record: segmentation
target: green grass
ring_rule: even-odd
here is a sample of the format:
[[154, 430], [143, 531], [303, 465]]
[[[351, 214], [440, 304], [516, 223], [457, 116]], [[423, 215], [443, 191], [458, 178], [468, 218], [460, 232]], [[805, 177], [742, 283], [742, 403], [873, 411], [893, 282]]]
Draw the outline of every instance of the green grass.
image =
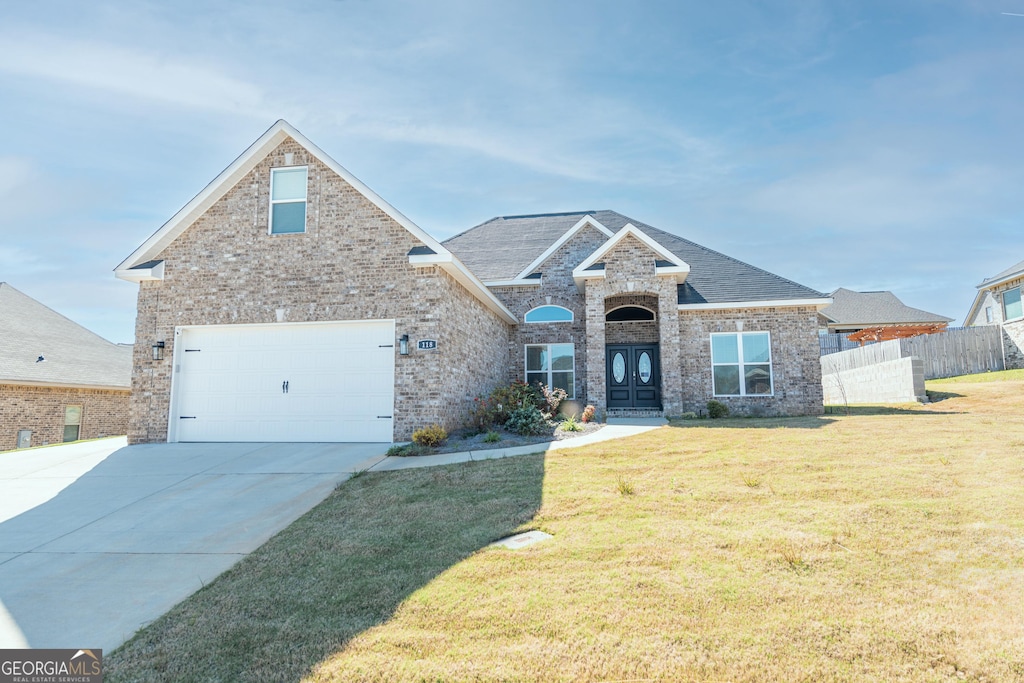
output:
[[[903, 412], [795, 418], [685, 421], [635, 438], [549, 454], [391, 473], [366, 473], [340, 487], [331, 497], [237, 566], [106, 657], [108, 681], [291, 681], [904, 680], [1024, 681], [1024, 465], [1024, 381], [960, 385], [954, 398]], [[487, 547], [496, 538], [536, 527], [554, 537], [519, 551]]]
[[933, 380], [929, 380], [926, 384], [946, 384], [953, 383], [957, 384], [968, 383], [981, 383], [1005, 381], [1024, 381], [1024, 369], [1014, 369], [1001, 371], [973, 374]]

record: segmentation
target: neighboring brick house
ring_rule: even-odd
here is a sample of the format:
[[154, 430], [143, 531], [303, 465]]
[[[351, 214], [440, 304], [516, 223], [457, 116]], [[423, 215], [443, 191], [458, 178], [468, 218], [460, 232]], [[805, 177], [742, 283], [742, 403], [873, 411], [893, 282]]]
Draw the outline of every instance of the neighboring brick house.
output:
[[822, 329], [832, 333], [851, 333], [870, 328], [928, 327], [937, 330], [943, 329], [954, 319], [914, 308], [906, 305], [890, 291], [876, 291], [858, 292], [839, 287], [829, 295], [833, 299], [833, 303], [823, 308], [819, 314], [819, 322]]
[[119, 278], [140, 283], [129, 441], [387, 441], [408, 439], [413, 430], [433, 422], [453, 429], [466, 422], [473, 398], [515, 378], [566, 387], [576, 405], [593, 404], [601, 411], [641, 411], [672, 415], [702, 410], [713, 396], [741, 414], [789, 415], [822, 413], [816, 313], [831, 300], [822, 294], [608, 210], [496, 218], [440, 244], [282, 120], [278, 122], [114, 271]]
[[1004, 361], [1006, 369], [1019, 369], [1024, 367], [1024, 307], [1021, 296], [1024, 279], [1024, 260], [998, 274], [985, 280], [977, 286], [977, 294], [965, 319], [964, 327], [973, 326], [998, 325], [1002, 328], [1002, 337]]
[[0, 451], [123, 434], [127, 433], [131, 370], [132, 347], [107, 341], [5, 283], [0, 283]]

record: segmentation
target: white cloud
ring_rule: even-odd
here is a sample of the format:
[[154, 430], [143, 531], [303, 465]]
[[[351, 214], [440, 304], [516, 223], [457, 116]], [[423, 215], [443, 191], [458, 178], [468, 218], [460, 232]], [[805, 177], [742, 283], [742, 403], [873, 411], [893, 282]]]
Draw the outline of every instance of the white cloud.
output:
[[79, 41], [41, 33], [8, 33], [0, 35], [4, 50], [0, 51], [0, 70], [16, 76], [44, 79], [186, 107], [240, 113], [260, 112], [263, 108], [264, 98], [261, 88], [225, 74], [214, 64], [104, 43]]

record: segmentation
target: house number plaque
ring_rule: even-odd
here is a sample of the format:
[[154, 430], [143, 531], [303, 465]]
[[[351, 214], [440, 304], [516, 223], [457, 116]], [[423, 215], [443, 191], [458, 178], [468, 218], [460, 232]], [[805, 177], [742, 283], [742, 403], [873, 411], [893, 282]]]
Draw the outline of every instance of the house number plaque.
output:
[[426, 339], [424, 340], [419, 340], [417, 343], [417, 350], [433, 350], [437, 348], [437, 341], [430, 339]]

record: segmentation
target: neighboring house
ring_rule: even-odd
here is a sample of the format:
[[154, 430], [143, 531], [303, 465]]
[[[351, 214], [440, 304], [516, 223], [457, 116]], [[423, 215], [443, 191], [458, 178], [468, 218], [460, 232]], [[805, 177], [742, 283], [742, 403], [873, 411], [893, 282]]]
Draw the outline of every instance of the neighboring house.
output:
[[965, 327], [970, 326], [998, 325], [1002, 328], [1004, 360], [1007, 368], [1024, 368], [1024, 325], [1024, 307], [1022, 303], [1021, 293], [1024, 282], [1024, 260], [998, 274], [985, 280], [977, 286], [977, 294], [965, 319]]
[[132, 357], [131, 346], [114, 344], [100, 337], [5, 283], [0, 283], [0, 451], [127, 433]]
[[474, 398], [514, 379], [563, 387], [577, 406], [592, 404], [600, 411], [639, 411], [661, 415], [703, 410], [711, 397], [726, 403], [738, 414], [818, 414], [823, 411], [816, 313], [831, 301], [823, 294], [608, 210], [496, 218], [442, 243], [428, 235], [284, 121], [279, 121], [115, 270], [117, 277], [139, 283], [130, 441], [387, 441], [408, 439], [414, 430], [434, 422], [453, 429], [465, 423]]
[[888, 338], [905, 335], [900, 332], [915, 333], [943, 331], [953, 319], [907, 306], [890, 291], [878, 291], [858, 292], [840, 287], [830, 294], [833, 303], [823, 308], [818, 315], [821, 329], [830, 333], [851, 333], [866, 330], [890, 330], [894, 336]]

